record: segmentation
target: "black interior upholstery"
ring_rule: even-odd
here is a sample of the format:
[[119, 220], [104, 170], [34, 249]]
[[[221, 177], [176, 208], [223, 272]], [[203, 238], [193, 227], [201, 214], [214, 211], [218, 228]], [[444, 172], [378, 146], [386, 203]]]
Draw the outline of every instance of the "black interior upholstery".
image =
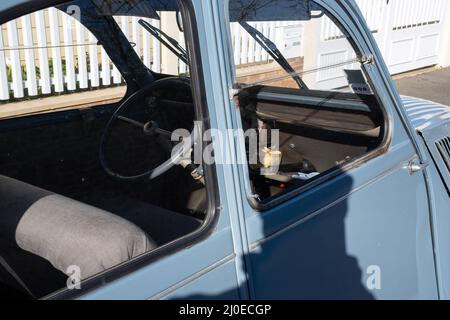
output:
[[[0, 121], [0, 174], [4, 175], [83, 202], [90, 203], [93, 194], [102, 194], [108, 198], [125, 194], [131, 198], [179, 212], [190, 214], [185, 205], [189, 202], [190, 192], [202, 187], [193, 182], [188, 172], [176, 166], [162, 178], [151, 181], [147, 179], [133, 182], [117, 181], [108, 176], [101, 167], [98, 159], [100, 138], [107, 122], [117, 106], [111, 105], [99, 107], [25, 117]], [[117, 170], [133, 170], [138, 171], [167, 159], [168, 156], [163, 149], [157, 146], [152, 138], [144, 136], [140, 130], [126, 124], [119, 123], [114, 129], [108, 148], [108, 155]], [[192, 126], [193, 110], [183, 112], [171, 105], [161, 116], [160, 126], [165, 127], [171, 118], [170, 127], [179, 127], [177, 121], [189, 122]], [[140, 113], [137, 118], [147, 116]]]

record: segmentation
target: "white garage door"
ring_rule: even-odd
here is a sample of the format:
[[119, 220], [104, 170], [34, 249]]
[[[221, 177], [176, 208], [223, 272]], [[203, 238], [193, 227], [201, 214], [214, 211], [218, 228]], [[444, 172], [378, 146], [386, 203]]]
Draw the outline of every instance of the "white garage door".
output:
[[[442, 32], [444, 27], [443, 22], [443, 15], [450, 0], [356, 0], [373, 34], [379, 45], [391, 73], [395, 74], [433, 65], [438, 63]], [[352, 51], [347, 41], [340, 32], [328, 18], [324, 17], [321, 23], [321, 31], [317, 51], [317, 67], [326, 69], [317, 74], [316, 85], [317, 90], [323, 87], [341, 87], [347, 85], [346, 76], [342, 73], [342, 68], [328, 69], [326, 67], [333, 64], [348, 61], [356, 57], [350, 56]], [[352, 68], [350, 62], [347, 68]]]

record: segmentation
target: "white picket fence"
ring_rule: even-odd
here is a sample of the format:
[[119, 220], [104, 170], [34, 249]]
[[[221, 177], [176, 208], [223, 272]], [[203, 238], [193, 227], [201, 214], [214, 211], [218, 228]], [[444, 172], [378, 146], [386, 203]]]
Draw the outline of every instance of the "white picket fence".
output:
[[[65, 13], [54, 8], [49, 8], [6, 23], [7, 42], [2, 36], [5, 32], [0, 32], [0, 100], [18, 99], [26, 97], [35, 97], [79, 90], [119, 85], [123, 83], [123, 79], [103, 48], [97, 44], [97, 39], [81, 24], [77, 20]], [[124, 34], [134, 45], [134, 49], [142, 59], [144, 64], [156, 72], [161, 72], [161, 44], [137, 23], [140, 18], [122, 16], [115, 18]], [[288, 49], [294, 45], [301, 48], [296, 51], [302, 53], [302, 25], [298, 22], [260, 22], [251, 24], [267, 37], [276, 43], [278, 47]], [[233, 37], [236, 65], [247, 64], [272, 61], [271, 58], [239, 24], [233, 23]], [[178, 72], [183, 73], [187, 72], [187, 66], [179, 60]], [[161, 21], [143, 18], [157, 27], [161, 26]], [[179, 32], [178, 39], [181, 45], [185, 46], [183, 33]]]
[[[97, 44], [97, 39], [81, 24], [75, 19], [63, 12], [54, 8], [50, 8], [8, 22], [0, 34], [0, 100], [7, 100], [13, 98], [33, 97], [82, 89], [94, 88], [121, 84], [123, 80], [118, 70], [112, 63], [104, 49]], [[161, 44], [140, 26], [138, 17], [122, 17], [115, 18], [123, 32], [134, 45], [134, 49], [141, 58], [144, 64], [156, 72], [160, 72], [161, 66]], [[160, 21], [144, 18], [144, 19], [159, 28]], [[186, 70], [186, 66], [180, 66], [181, 71]], [[3, 37], [6, 32], [7, 38], [6, 44]]]
[[[0, 32], [0, 101], [15, 98], [34, 97], [71, 91], [118, 85], [124, 83], [120, 73], [92, 34], [72, 17], [54, 8], [28, 15], [8, 23]], [[437, 63], [443, 17], [448, 0], [389, 0], [356, 0], [379, 44], [392, 73], [398, 73]], [[313, 35], [305, 34], [304, 25], [301, 21], [277, 22], [256, 22], [250, 24], [275, 43], [287, 58], [304, 56], [304, 36], [320, 37], [316, 49], [317, 64], [311, 67], [318, 69], [353, 58], [353, 51], [339, 29], [330, 19], [323, 17], [320, 23], [320, 31]], [[140, 26], [137, 17], [122, 17], [115, 17], [123, 32], [134, 45], [134, 49], [142, 59], [144, 64], [156, 72], [161, 72], [161, 44]], [[239, 66], [272, 62], [271, 58], [239, 24], [231, 23], [235, 65]], [[341, 67], [334, 69], [330, 68], [317, 73], [315, 89], [345, 86], [345, 77]], [[178, 71], [184, 74], [187, 70], [187, 66], [179, 61]], [[160, 28], [160, 20], [144, 19]], [[178, 38], [184, 46], [184, 34], [180, 33]]]
[[[299, 21], [279, 21], [275, 22], [250, 22], [249, 24], [263, 34], [267, 38], [274, 42], [278, 48], [282, 48], [283, 51], [287, 51], [294, 46], [298, 47], [297, 53], [302, 56], [303, 50], [303, 24]], [[231, 24], [233, 46], [235, 65], [241, 65], [271, 61], [272, 59], [265, 50], [264, 51], [249, 34], [239, 24], [235, 22]]]

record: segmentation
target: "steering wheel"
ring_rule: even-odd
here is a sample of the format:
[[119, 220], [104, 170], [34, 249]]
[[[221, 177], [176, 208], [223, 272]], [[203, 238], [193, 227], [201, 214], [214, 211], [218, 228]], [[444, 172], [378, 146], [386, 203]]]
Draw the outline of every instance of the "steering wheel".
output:
[[105, 150], [107, 141], [114, 123], [117, 121], [121, 121], [131, 125], [142, 129], [142, 133], [147, 136], [162, 137], [171, 143], [172, 133], [160, 128], [157, 122], [152, 120], [145, 123], [136, 120], [123, 115], [124, 111], [133, 104], [150, 96], [152, 92], [163, 89], [171, 88], [172, 90], [181, 86], [191, 92], [190, 80], [187, 78], [173, 77], [169, 77], [158, 80], [134, 93], [121, 104], [114, 113], [107, 124], [101, 138], [99, 150], [99, 157], [100, 163], [107, 174], [114, 178], [121, 180], [136, 180], [144, 178], [153, 179], [163, 174], [176, 165], [191, 151], [193, 144], [193, 133], [188, 137], [184, 137], [180, 143], [174, 146], [171, 156], [169, 159], [155, 167], [137, 175], [125, 175], [115, 172], [108, 163]]

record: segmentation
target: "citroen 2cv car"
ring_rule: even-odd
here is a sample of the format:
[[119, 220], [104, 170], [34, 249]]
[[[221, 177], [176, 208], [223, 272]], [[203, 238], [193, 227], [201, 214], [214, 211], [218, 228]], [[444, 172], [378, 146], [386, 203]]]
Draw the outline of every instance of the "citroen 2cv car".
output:
[[12, 0], [0, 3], [0, 85], [3, 102], [0, 106], [0, 290], [2, 298], [95, 299], [450, 299], [450, 107], [398, 95], [371, 31], [354, 1], [292, 0]]

